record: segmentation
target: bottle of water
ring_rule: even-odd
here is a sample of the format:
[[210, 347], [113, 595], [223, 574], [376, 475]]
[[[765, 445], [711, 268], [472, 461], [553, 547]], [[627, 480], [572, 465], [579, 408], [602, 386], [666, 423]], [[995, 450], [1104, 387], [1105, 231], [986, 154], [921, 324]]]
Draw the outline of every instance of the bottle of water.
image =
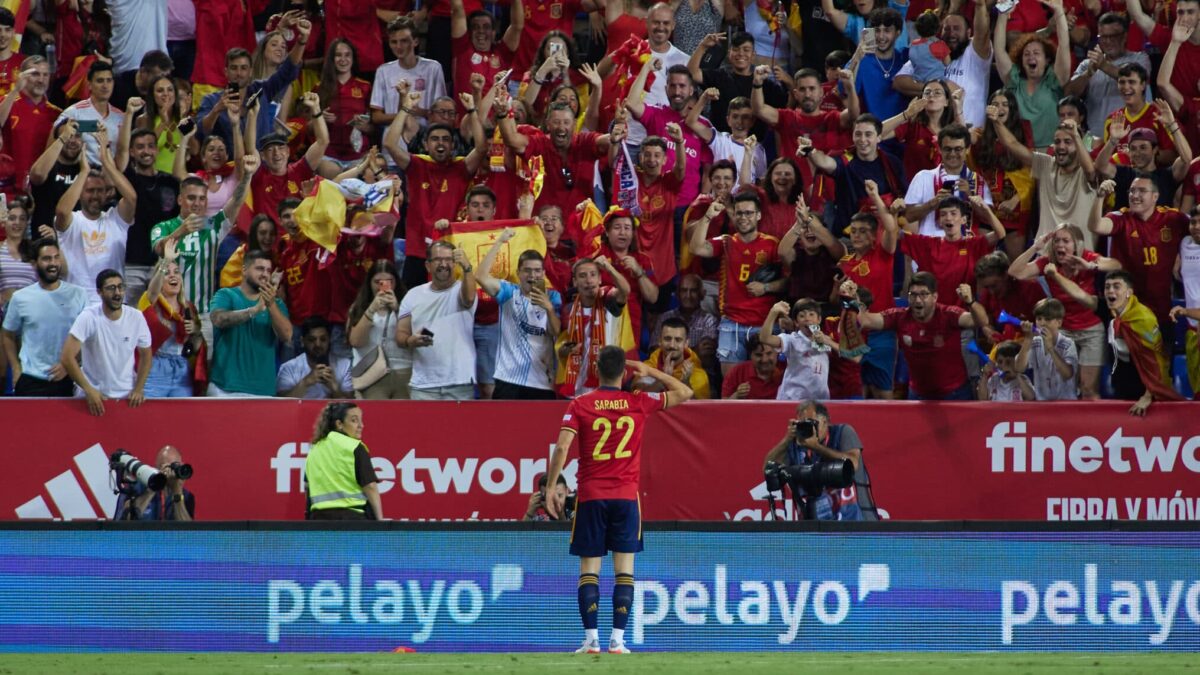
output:
[[56, 70], [57, 63], [56, 56], [56, 48], [55, 44], [45, 45], [45, 56], [48, 61], [50, 75], [54, 77]]

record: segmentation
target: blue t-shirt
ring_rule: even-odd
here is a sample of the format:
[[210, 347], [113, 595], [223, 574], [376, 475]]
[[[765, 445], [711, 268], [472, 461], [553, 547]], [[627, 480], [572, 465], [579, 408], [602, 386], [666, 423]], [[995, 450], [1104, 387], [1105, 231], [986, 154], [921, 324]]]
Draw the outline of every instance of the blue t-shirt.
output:
[[[214, 327], [214, 356], [210, 376], [211, 382], [224, 391], [264, 396], [274, 396], [276, 381], [275, 354], [277, 341], [268, 311], [262, 311], [246, 322], [226, 328]], [[211, 311], [237, 311], [254, 306], [258, 302], [249, 300], [239, 287], [220, 289], [214, 296], [210, 307]], [[276, 307], [287, 317], [287, 309], [282, 300], [275, 298]]]
[[[500, 307], [499, 325], [500, 339], [495, 370], [495, 378], [513, 385], [548, 390], [553, 388], [553, 370], [555, 363], [553, 351], [553, 337], [548, 335], [549, 317], [544, 308], [534, 304], [520, 289], [517, 284], [502, 280], [495, 298]], [[562, 302], [560, 294], [554, 290], [546, 290], [556, 315], [561, 312]]]
[[907, 105], [908, 99], [893, 88], [893, 80], [908, 60], [907, 50], [897, 48], [890, 59], [882, 59], [872, 54], [863, 58], [859, 66], [856, 79], [857, 92], [863, 103], [863, 111], [871, 113], [881, 121], [886, 120], [903, 112]]
[[88, 293], [81, 287], [61, 280], [58, 287], [52, 291], [46, 290], [36, 283], [16, 291], [11, 298], [3, 323], [3, 329], [19, 335], [21, 346], [19, 355], [22, 372], [40, 379], [49, 379], [51, 367], [59, 363], [63, 345], [75, 319], [88, 305]]

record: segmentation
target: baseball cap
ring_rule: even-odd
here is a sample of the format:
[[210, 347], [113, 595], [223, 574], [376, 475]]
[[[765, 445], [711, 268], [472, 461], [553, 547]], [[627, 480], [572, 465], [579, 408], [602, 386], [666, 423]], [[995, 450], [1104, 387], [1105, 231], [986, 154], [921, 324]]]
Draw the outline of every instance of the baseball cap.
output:
[[281, 134], [274, 133], [264, 136], [260, 141], [259, 146], [262, 151], [270, 147], [276, 145], [287, 145], [287, 138]]
[[1134, 141], [1147, 141], [1154, 145], [1158, 146], [1158, 139], [1157, 135], [1153, 130], [1145, 128], [1139, 128], [1132, 131], [1128, 137], [1128, 142], [1131, 143]]

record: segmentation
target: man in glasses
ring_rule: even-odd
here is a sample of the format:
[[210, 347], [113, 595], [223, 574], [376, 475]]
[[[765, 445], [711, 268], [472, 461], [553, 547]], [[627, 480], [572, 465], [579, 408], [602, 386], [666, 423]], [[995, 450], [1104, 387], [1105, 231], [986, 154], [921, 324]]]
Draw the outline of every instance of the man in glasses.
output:
[[468, 154], [469, 149], [465, 140], [457, 128], [458, 112], [454, 100], [448, 96], [443, 96], [435, 99], [428, 113], [428, 126], [419, 126], [413, 138], [408, 143], [409, 152], [413, 154], [430, 154], [430, 149], [426, 147], [426, 138], [432, 125], [440, 124], [450, 126], [453, 143], [452, 152], [455, 158], [464, 157]]
[[[920, 223], [918, 233], [925, 236], [940, 237], [944, 235], [937, 214], [940, 204], [952, 197], [969, 204], [973, 196], [980, 196], [987, 207], [992, 206], [992, 198], [986, 180], [980, 178], [966, 166], [966, 155], [971, 143], [969, 131], [963, 125], [954, 124], [940, 130], [937, 138], [942, 162], [934, 168], [920, 171], [914, 175], [905, 195], [906, 218], [909, 223]], [[982, 211], [976, 210], [975, 215], [986, 217]]]
[[[867, 330], [896, 330], [901, 350], [909, 364], [910, 376], [910, 398], [925, 400], [973, 400], [965, 364], [960, 351], [960, 329], [976, 327], [976, 322], [972, 315], [961, 308], [939, 303], [937, 280], [929, 272], [916, 272], [911, 279], [907, 308], [894, 307], [879, 313], [864, 311], [859, 314], [860, 325]], [[970, 286], [958, 286], [958, 297], [964, 305], [970, 306], [975, 303]], [[848, 279], [841, 287], [842, 297], [855, 298], [858, 285]]]
[[[101, 298], [100, 304], [89, 306], [75, 319], [62, 350], [61, 364], [76, 385], [76, 396], [86, 398], [89, 411], [93, 416], [102, 416], [105, 411], [104, 400], [128, 398], [130, 407], [136, 407], [144, 401], [144, 387], [150, 371], [152, 356], [150, 331], [143, 314], [124, 305], [125, 285], [122, 275], [114, 269], [106, 269], [97, 274], [95, 286]], [[136, 381], [134, 375], [135, 352], [137, 357]]]
[[717, 354], [723, 376], [737, 363], [748, 360], [747, 342], [750, 336], [757, 334], [775, 301], [774, 295], [786, 289], [787, 279], [780, 274], [774, 279], [764, 282], [759, 270], [779, 263], [777, 238], [758, 232], [758, 224], [762, 215], [761, 205], [756, 194], [746, 192], [736, 195], [732, 202], [734, 233], [707, 239], [708, 223], [724, 211], [724, 204], [719, 201], [712, 202], [699, 225], [693, 229], [689, 246], [693, 255], [706, 258], [727, 257], [721, 267], [719, 306], [721, 316]]

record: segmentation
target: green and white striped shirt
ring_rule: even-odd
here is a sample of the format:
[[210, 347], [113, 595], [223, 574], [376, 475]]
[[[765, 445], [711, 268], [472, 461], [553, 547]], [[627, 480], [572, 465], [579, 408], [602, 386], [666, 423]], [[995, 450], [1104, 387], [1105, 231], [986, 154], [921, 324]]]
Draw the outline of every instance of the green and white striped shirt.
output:
[[[183, 295], [194, 304], [200, 314], [207, 314], [212, 299], [218, 289], [215, 265], [218, 246], [218, 237], [221, 226], [226, 219], [224, 211], [218, 211], [214, 216], [210, 217], [202, 229], [181, 238], [178, 243], [179, 263], [183, 279]], [[150, 232], [152, 246], [157, 247], [158, 243], [182, 226], [182, 216], [157, 224]]]

